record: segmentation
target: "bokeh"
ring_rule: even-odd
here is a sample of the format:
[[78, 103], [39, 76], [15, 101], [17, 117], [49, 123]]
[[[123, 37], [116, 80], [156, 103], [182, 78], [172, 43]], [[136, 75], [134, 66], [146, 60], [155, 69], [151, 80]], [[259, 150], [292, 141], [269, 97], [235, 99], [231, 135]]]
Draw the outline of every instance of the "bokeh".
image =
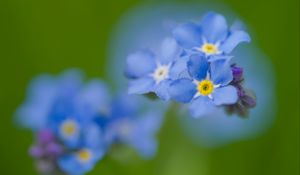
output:
[[[152, 23], [158, 22], [157, 18], [168, 16], [180, 21], [198, 18], [206, 11], [213, 10], [229, 15], [231, 19], [238, 16], [246, 25], [248, 31], [252, 37], [252, 43], [241, 47], [243, 53], [248, 53], [244, 59], [254, 59], [250, 61], [240, 62], [247, 65], [249, 70], [254, 71], [253, 75], [246, 75], [255, 83], [250, 86], [262, 91], [258, 91], [264, 102], [248, 121], [252, 121], [252, 125], [241, 125], [246, 119], [236, 122], [227, 138], [220, 137], [220, 132], [215, 135], [213, 125], [206, 127], [201, 127], [201, 131], [191, 128], [183, 118], [188, 116], [179, 114], [171, 107], [167, 112], [166, 118], [158, 137], [160, 143], [157, 155], [151, 160], [143, 160], [128, 150], [119, 150], [115, 153], [104, 158], [90, 174], [136, 174], [179, 175], [186, 174], [190, 175], [249, 174], [299, 174], [299, 1], [243, 1], [231, 0], [199, 1], [140, 1], [132, 0], [100, 2], [95, 0], [81, 1], [71, 1], [5, 0], [0, 2], [0, 18], [2, 22], [1, 33], [1, 72], [0, 76], [3, 81], [0, 92], [1, 106], [0, 132], [1, 136], [1, 163], [0, 174], [37, 174], [32, 161], [28, 154], [28, 149], [32, 142], [34, 136], [28, 131], [19, 129], [14, 120], [15, 111], [25, 98], [27, 86], [32, 78], [42, 73], [49, 73], [57, 75], [66, 69], [76, 67], [86, 72], [88, 78], [100, 78], [105, 80], [116, 90], [124, 88], [125, 80], [121, 78], [123, 67], [117, 60], [138, 48], [142, 43], [134, 42], [144, 35], [154, 40], [149, 42], [157, 42], [156, 38], [166, 34], [157, 28], [150, 28]], [[175, 23], [171, 19], [162, 24], [166, 29]]]

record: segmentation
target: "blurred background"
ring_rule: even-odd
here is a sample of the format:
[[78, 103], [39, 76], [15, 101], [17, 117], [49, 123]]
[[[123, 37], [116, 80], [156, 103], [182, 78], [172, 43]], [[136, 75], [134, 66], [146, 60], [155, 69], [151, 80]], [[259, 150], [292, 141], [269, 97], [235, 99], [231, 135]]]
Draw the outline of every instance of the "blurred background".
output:
[[[160, 146], [156, 157], [151, 160], [142, 160], [136, 156], [131, 156], [125, 161], [118, 160], [114, 155], [105, 157], [91, 174], [156, 175], [232, 175], [275, 174], [294, 175], [299, 174], [299, 1], [295, 0], [261, 1], [255, 0], [251, 1], [225, 0], [182, 1], [176, 1], [181, 5], [189, 3], [200, 4], [222, 4], [238, 14], [251, 30], [250, 34], [255, 36], [255, 44], [268, 58], [272, 63], [275, 73], [275, 83], [276, 94], [274, 98], [277, 102], [276, 109], [267, 109], [276, 111], [276, 117], [271, 128], [259, 136], [246, 140], [232, 142], [228, 144], [213, 148], [208, 148], [194, 143], [184, 133], [183, 129], [180, 125], [180, 120], [174, 119], [175, 112], [170, 110], [159, 135]], [[111, 41], [122, 17], [140, 6], [146, 7], [175, 1], [163, 1], [113, 0], [106, 2], [91, 0], [82, 1], [76, 0], [43, 0], [1, 0], [0, 5], [0, 18], [1, 22], [0, 35], [0, 45], [1, 62], [0, 77], [2, 81], [0, 95], [1, 110], [0, 125], [0, 164], [0, 174], [18, 175], [23, 174], [37, 174], [34, 168], [32, 160], [28, 155], [28, 148], [32, 142], [32, 132], [18, 129], [13, 120], [13, 116], [16, 109], [24, 100], [28, 83], [35, 76], [41, 73], [57, 74], [68, 68], [76, 67], [85, 71], [88, 77], [99, 77], [113, 84], [115, 79], [108, 73], [110, 53], [112, 46]], [[266, 115], [270, 114], [266, 110]]]

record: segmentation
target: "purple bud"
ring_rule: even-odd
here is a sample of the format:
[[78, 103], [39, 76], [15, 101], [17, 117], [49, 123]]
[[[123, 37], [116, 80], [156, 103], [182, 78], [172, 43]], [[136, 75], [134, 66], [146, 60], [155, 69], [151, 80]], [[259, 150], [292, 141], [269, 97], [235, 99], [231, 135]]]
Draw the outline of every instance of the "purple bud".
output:
[[38, 133], [38, 142], [41, 144], [46, 144], [51, 142], [55, 139], [54, 138], [53, 134], [50, 130], [46, 129], [41, 131]]
[[54, 142], [50, 143], [46, 146], [45, 150], [46, 149], [47, 156], [48, 155], [53, 156], [57, 156], [61, 154], [63, 151], [63, 150], [62, 146]]
[[44, 156], [44, 151], [42, 147], [38, 145], [35, 145], [31, 147], [29, 151], [29, 154], [34, 158], [42, 158], [40, 157]]
[[241, 81], [243, 78], [243, 68], [234, 66], [231, 67], [231, 68], [233, 75], [233, 81], [238, 82], [236, 81]]

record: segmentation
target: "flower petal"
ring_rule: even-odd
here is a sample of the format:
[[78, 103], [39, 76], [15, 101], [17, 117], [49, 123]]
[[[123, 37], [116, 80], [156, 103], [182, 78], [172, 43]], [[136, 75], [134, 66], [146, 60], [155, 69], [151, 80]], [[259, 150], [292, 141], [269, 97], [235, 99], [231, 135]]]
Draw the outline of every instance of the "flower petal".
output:
[[213, 97], [213, 101], [215, 105], [232, 104], [236, 103], [238, 99], [237, 89], [234, 87], [230, 85], [229, 86], [218, 88], [215, 89], [212, 95]]
[[194, 96], [196, 92], [196, 85], [192, 82], [193, 81], [188, 79], [182, 78], [184, 79], [179, 79], [172, 82], [170, 86], [169, 91], [170, 94], [173, 99], [179, 102], [186, 103], [190, 102], [191, 100]]
[[160, 82], [155, 88], [155, 92], [157, 95], [158, 96], [162, 99], [165, 100], [169, 100], [170, 98], [169, 89], [171, 82], [171, 80], [164, 80]]
[[176, 40], [180, 46], [181, 46], [184, 48], [189, 49], [193, 47], [200, 46], [202, 42], [201, 33], [201, 27], [194, 23], [185, 23], [187, 24], [180, 25], [173, 30], [173, 35]]
[[193, 100], [192, 101], [189, 107], [190, 111], [192, 116], [196, 118], [202, 117], [206, 115], [208, 115], [212, 113], [216, 110], [216, 108], [211, 99], [210, 99], [206, 96], [199, 96], [199, 97]]
[[233, 77], [231, 69], [230, 64], [227, 59], [222, 59], [224, 60], [219, 60], [211, 62], [211, 78], [214, 83], [214, 84], [219, 85], [223, 85], [223, 86], [228, 84], [232, 81]]
[[95, 79], [91, 81], [83, 88], [83, 89], [79, 96], [78, 95], [78, 100], [76, 100], [77, 107], [76, 108], [79, 113], [80, 109], [82, 111], [84, 115], [89, 114], [91, 114], [91, 116], [95, 116], [92, 114], [97, 114], [100, 112], [104, 113], [108, 110], [109, 106], [108, 102], [110, 98], [108, 89], [105, 84], [105, 83], [99, 80]]
[[188, 60], [187, 65], [190, 76], [200, 81], [204, 79], [205, 79], [209, 66], [209, 62], [208, 64], [207, 58], [202, 55], [198, 54], [193, 54], [195, 55], [191, 55], [189, 61]]
[[251, 40], [250, 36], [246, 32], [242, 31], [233, 31], [233, 33], [231, 33], [224, 43], [220, 46], [220, 50], [221, 50], [227, 54], [231, 52], [239, 43], [244, 42], [250, 42]]
[[150, 77], [144, 77], [146, 78], [142, 78], [130, 81], [129, 84], [129, 88], [128, 93], [131, 94], [143, 94], [153, 91], [155, 83], [155, 81]]
[[159, 58], [161, 64], [167, 64], [176, 59], [179, 55], [181, 50], [178, 45], [175, 39], [171, 38], [167, 38], [165, 39], [164, 39], [161, 46], [161, 50]]
[[209, 41], [206, 42], [213, 43], [214, 43], [218, 41], [223, 41], [226, 37], [228, 33], [228, 28], [226, 20], [223, 16], [214, 12], [209, 12], [203, 17], [201, 21], [201, 25], [204, 37]]
[[147, 74], [148, 74], [154, 70], [156, 66], [154, 55], [151, 51], [147, 50], [142, 50], [137, 52], [136, 52], [128, 56], [127, 61], [126, 71], [125, 72], [128, 77], [133, 78], [138, 78], [146, 75]]
[[189, 59], [186, 57], [182, 57], [178, 59], [173, 63], [173, 64], [170, 69], [169, 77], [172, 79], [176, 79], [180, 78], [183, 73], [187, 71], [187, 63]]
[[154, 112], [149, 112], [141, 116], [135, 123], [135, 128], [132, 137], [130, 141], [131, 145], [136, 149], [137, 149], [138, 153], [145, 158], [149, 158], [153, 157], [156, 152], [157, 148], [157, 142], [155, 138], [155, 136], [157, 132], [160, 128], [163, 120], [163, 116], [162, 113], [156, 111]]

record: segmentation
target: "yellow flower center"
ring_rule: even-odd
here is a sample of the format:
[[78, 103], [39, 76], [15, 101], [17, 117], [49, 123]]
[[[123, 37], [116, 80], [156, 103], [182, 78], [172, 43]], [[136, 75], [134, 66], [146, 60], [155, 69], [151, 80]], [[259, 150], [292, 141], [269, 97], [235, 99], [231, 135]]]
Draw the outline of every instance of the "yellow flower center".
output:
[[80, 150], [77, 154], [77, 158], [81, 161], [79, 162], [84, 162], [82, 163], [89, 161], [91, 159], [92, 155], [90, 151], [86, 149], [82, 149], [84, 150]]
[[213, 91], [214, 89], [214, 85], [212, 81], [208, 80], [204, 80], [199, 83], [198, 84], [197, 89], [200, 94], [204, 96], [210, 95]]
[[71, 136], [75, 134], [77, 132], [78, 128], [76, 122], [72, 120], [68, 120], [64, 122], [63, 123], [61, 126], [61, 130], [63, 134], [63, 135], [67, 136]]
[[201, 48], [202, 51], [207, 54], [217, 54], [219, 51], [217, 46], [213, 44], [207, 43], [205, 44], [203, 44], [203, 46]]

